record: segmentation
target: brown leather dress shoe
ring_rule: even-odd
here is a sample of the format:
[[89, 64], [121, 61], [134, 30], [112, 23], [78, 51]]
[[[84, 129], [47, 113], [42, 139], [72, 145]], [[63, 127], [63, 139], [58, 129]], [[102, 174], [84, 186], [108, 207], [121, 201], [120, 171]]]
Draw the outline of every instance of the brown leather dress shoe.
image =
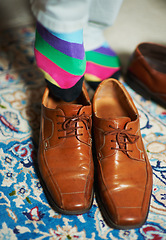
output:
[[104, 217], [108, 225], [115, 228], [122, 229], [126, 229], [140, 227], [146, 220], [148, 212], [152, 187], [152, 171], [141, 137], [138, 112], [129, 94], [121, 83], [114, 79], [109, 79], [103, 81], [99, 86], [93, 98], [93, 130], [97, 159], [97, 168], [96, 179], [97, 177], [96, 191], [98, 202]]
[[48, 89], [45, 90], [42, 101], [41, 126], [38, 157], [38, 164], [41, 176], [47, 191], [47, 194], [52, 206], [59, 212], [65, 214], [79, 214], [87, 212], [91, 207], [93, 199], [93, 190], [94, 170], [91, 147], [91, 121], [92, 109], [88, 94], [84, 86], [82, 92], [77, 101], [70, 103], [66, 103], [62, 101], [59, 101], [52, 97]]
[[152, 43], [140, 43], [136, 48], [131, 58], [128, 69], [126, 78], [126, 82], [135, 90], [146, 98], [150, 98], [149, 97], [158, 103], [165, 107], [166, 107], [166, 47], [158, 44]]

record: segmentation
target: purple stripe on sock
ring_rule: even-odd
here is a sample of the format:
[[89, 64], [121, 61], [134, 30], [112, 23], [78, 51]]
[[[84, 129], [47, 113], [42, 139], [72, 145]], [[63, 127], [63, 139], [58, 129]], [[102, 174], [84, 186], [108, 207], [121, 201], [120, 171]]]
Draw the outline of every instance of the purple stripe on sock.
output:
[[116, 54], [112, 49], [103, 47], [100, 47], [94, 50], [93, 51], [104, 54], [110, 56], [116, 56]]
[[70, 56], [70, 57], [79, 59], [83, 60], [85, 55], [84, 47], [83, 44], [73, 43], [68, 42], [58, 38], [52, 34], [45, 28], [39, 23], [37, 23], [37, 30], [38, 32], [46, 42], [54, 48], [63, 53], [66, 55]]

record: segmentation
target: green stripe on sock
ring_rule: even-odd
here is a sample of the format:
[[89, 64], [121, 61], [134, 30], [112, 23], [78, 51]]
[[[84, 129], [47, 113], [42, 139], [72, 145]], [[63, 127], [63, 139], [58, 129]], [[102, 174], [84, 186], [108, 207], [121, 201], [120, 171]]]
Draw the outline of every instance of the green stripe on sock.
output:
[[119, 64], [119, 60], [117, 56], [113, 56], [103, 55], [103, 54], [92, 51], [87, 51], [86, 54], [86, 60], [89, 61], [93, 62], [100, 65], [108, 67], [119, 67], [120, 63]]
[[74, 58], [71, 57], [66, 55], [55, 49], [46, 42], [36, 30], [36, 38], [35, 47], [38, 51], [49, 59], [60, 67], [64, 70], [74, 75], [83, 75], [86, 67], [86, 62], [85, 58], [82, 60]]

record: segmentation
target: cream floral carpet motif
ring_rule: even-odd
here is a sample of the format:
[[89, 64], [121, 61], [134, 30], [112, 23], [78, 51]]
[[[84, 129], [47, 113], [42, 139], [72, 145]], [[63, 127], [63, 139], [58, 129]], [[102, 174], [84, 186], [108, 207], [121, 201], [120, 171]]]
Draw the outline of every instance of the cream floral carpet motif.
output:
[[82, 215], [72, 216], [61, 215], [55, 212], [50, 206], [45, 196], [38, 177], [38, 172], [36, 162], [40, 121], [40, 109], [41, 99], [45, 85], [43, 77], [35, 65], [33, 50], [34, 38], [34, 26], [26, 26], [2, 32], [0, 36], [0, 142], [0, 239], [21, 239], [25, 240], [34, 239], [55, 239], [59, 240], [78, 239], [124, 239], [129, 240], [142, 239], [155, 240], [166, 239], [166, 110], [153, 102], [146, 100], [132, 90], [124, 83], [125, 86], [131, 95], [139, 111], [141, 123], [141, 131], [146, 149], [148, 154], [153, 171], [153, 189], [149, 214], [146, 222], [141, 228], [129, 230], [116, 230], [107, 226], [102, 217], [95, 199], [91, 210], [87, 213]]

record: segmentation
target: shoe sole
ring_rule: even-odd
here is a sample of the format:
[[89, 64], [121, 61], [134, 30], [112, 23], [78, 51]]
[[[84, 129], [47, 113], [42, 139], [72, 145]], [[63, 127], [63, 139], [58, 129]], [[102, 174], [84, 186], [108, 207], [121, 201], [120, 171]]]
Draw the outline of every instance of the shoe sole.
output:
[[143, 96], [146, 100], [152, 100], [154, 101], [163, 107], [166, 108], [166, 101], [163, 100], [159, 98], [156, 94], [151, 91], [137, 78], [129, 71], [128, 71], [125, 78], [125, 82], [134, 90], [139, 94]]
[[38, 175], [39, 175], [40, 182], [43, 188], [43, 190], [48, 201], [48, 202], [50, 205], [57, 213], [67, 215], [80, 215], [88, 212], [91, 208], [93, 204], [94, 194], [94, 189], [92, 189], [91, 199], [90, 202], [90, 206], [86, 209], [75, 211], [71, 211], [65, 210], [59, 207], [54, 200], [51, 195], [41, 175], [40, 171], [38, 171]]

